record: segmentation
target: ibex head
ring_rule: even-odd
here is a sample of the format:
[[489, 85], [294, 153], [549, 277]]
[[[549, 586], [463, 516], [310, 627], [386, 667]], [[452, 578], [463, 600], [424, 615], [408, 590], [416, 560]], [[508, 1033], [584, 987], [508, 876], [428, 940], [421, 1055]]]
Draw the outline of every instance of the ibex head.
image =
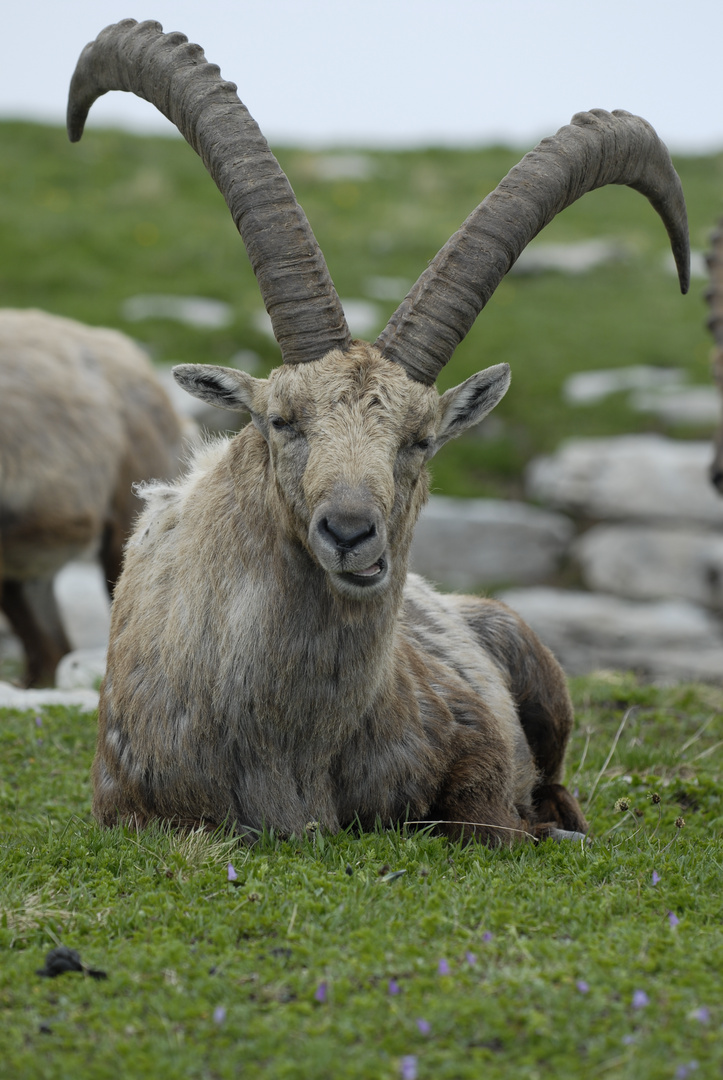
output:
[[500, 400], [510, 383], [506, 364], [489, 368], [439, 397], [433, 383], [522, 249], [556, 214], [589, 190], [611, 183], [626, 184], [645, 194], [663, 219], [673, 247], [683, 292], [688, 284], [687, 222], [682, 190], [666, 149], [647, 122], [624, 112], [585, 112], [526, 156], [470, 216], [424, 271], [373, 346], [353, 341], [321, 251], [282, 170], [230, 82], [181, 34], [164, 34], [158, 23], [127, 20], [105, 30], [82, 53], [71, 86], [67, 120], [71, 139], [79, 140], [91, 102], [110, 89], [130, 90], [154, 103], [178, 128], [202, 158], [226, 200], [247, 249], [285, 363], [266, 380], [219, 367], [183, 365], [174, 372], [187, 391], [230, 409], [247, 409], [268, 447], [269, 487], [280, 502], [282, 521], [324, 571], [335, 592], [354, 598], [380, 595], [403, 570], [412, 527], [427, 491], [425, 463], [444, 442], [481, 420]]
[[239, 371], [202, 365], [180, 365], [173, 370], [177, 380], [191, 393], [231, 409], [247, 409], [268, 445], [272, 470], [287, 528], [328, 574], [332, 588], [346, 596], [369, 598], [385, 590], [393, 579], [392, 568], [403, 567], [412, 527], [426, 495], [426, 463], [445, 441], [482, 419], [503, 396], [509, 385], [509, 366], [500, 364], [477, 374], [440, 397], [434, 388], [409, 378], [400, 366], [384, 359], [376, 347], [357, 341], [344, 352], [336, 348], [315, 362], [278, 367], [266, 381]]

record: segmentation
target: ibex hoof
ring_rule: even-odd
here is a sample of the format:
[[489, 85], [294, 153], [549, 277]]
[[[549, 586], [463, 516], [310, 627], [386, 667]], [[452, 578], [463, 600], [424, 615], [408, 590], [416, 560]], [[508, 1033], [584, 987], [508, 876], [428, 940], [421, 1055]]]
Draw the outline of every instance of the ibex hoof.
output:
[[584, 833], [577, 831], [572, 831], [555, 828], [551, 828], [546, 836], [558, 842], [584, 842], [591, 843], [590, 838]]

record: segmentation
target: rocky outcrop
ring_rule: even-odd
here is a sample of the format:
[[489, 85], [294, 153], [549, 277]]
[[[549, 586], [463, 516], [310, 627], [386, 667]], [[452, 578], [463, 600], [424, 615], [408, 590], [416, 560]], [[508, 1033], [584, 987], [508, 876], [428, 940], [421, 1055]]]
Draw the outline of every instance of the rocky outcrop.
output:
[[507, 590], [499, 596], [522, 616], [555, 654], [569, 674], [582, 674], [599, 669], [634, 670], [639, 676], [659, 682], [698, 681], [723, 683], [723, 633], [719, 621], [698, 605], [682, 600], [633, 601], [605, 594], [540, 587], [541, 588]]
[[708, 478], [712, 449], [709, 442], [673, 440], [655, 433], [604, 438], [577, 439], [566, 441], [554, 455], [533, 461], [528, 470], [525, 489], [532, 499], [588, 520], [648, 521], [682, 523], [694, 522], [723, 529], [723, 501], [713, 489]]
[[557, 572], [575, 533], [573, 522], [564, 515], [523, 503], [489, 499], [461, 499], [433, 495], [422, 512], [415, 532], [411, 554], [411, 569], [446, 588], [468, 591], [483, 585], [544, 582]]
[[658, 599], [664, 597], [684, 599], [716, 611], [723, 611], [723, 533], [688, 527], [634, 523], [630, 524], [606, 524], [593, 527], [578, 539], [572, 549], [572, 554], [579, 565], [584, 583], [589, 589], [635, 599]]

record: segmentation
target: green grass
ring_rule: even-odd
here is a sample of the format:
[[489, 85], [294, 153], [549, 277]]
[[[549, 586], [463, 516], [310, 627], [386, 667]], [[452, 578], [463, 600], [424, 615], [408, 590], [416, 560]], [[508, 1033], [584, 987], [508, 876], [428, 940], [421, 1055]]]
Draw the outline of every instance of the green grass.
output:
[[[253, 275], [225, 205], [197, 156], [182, 140], [91, 130], [73, 147], [60, 129], [22, 123], [0, 122], [0, 285], [4, 305], [42, 307], [96, 324], [113, 325], [141, 338], [160, 362], [227, 362], [240, 348], [257, 351], [265, 371], [278, 362], [276, 345], [254, 328], [253, 317], [263, 309]], [[685, 368], [693, 382], [710, 385], [708, 336], [705, 329], [704, 282], [695, 279], [689, 297], [680, 297], [675, 280], [663, 267], [668, 242], [661, 223], [646, 201], [630, 189], [611, 187], [590, 194], [558, 217], [542, 234], [542, 242], [604, 237], [630, 245], [630, 259], [577, 277], [555, 274], [506, 278], [439, 380], [441, 389], [454, 384], [481, 367], [506, 360], [513, 367], [513, 386], [482, 434], [471, 434], [446, 449], [434, 463], [435, 489], [455, 494], [520, 494], [522, 467], [536, 454], [552, 450], [566, 436], [657, 430], [677, 436], [708, 436], [709, 430], [688, 431], [630, 411], [622, 394], [585, 409], [569, 407], [560, 397], [564, 380], [571, 372], [643, 363]], [[367, 179], [326, 181], [318, 178], [318, 153], [275, 147], [319, 240], [342, 297], [368, 297], [370, 277], [381, 276], [413, 282], [458, 225], [528, 148], [367, 152], [371, 167]], [[121, 317], [121, 303], [131, 295], [151, 292], [202, 295], [230, 302], [235, 322], [225, 330], [203, 331], [160, 319], [128, 325]], [[693, 248], [704, 249], [713, 224], [723, 212], [723, 155], [675, 159], [688, 200]], [[397, 303], [380, 301], [380, 330]]]
[[[250, 850], [223, 836], [99, 830], [90, 817], [88, 776], [96, 718], [72, 710], [51, 707], [40, 714], [5, 712], [0, 719], [0, 1007], [0, 1073], [24, 1078], [185, 1077], [391, 1078], [403, 1076], [404, 1061], [423, 1078], [668, 1078], [698, 1062], [698, 1077], [718, 1076], [723, 1066], [721, 968], [723, 961], [721, 742], [722, 693], [710, 687], [643, 688], [628, 676], [600, 675], [572, 682], [579, 722], [568, 756], [568, 781], [588, 807], [594, 841], [588, 846], [546, 844], [501, 851], [451, 845], [438, 837], [401, 830], [331, 837], [313, 834], [286, 842], [267, 835]], [[50, 980], [36, 974], [48, 950], [60, 942], [78, 950], [85, 964], [107, 971], [105, 982], [72, 973]], [[227, 881], [227, 862], [236, 866], [238, 888]], [[633, 1008], [635, 991], [644, 991], [648, 1004]]]

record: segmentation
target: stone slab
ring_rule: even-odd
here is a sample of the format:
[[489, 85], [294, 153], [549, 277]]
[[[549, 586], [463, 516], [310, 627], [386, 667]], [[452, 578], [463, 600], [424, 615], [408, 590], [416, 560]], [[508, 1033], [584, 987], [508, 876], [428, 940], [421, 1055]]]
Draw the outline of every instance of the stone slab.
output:
[[555, 654], [568, 674], [583, 674], [603, 668], [634, 671], [646, 678], [661, 682], [702, 681], [723, 685], [723, 625], [701, 607], [682, 600], [674, 600], [643, 603], [610, 596], [542, 587], [538, 588], [506, 590], [499, 596], [522, 616]]
[[89, 689], [64, 690], [60, 689], [21, 689], [4, 682], [0, 682], [0, 708], [8, 708], [20, 710], [38, 710], [49, 705], [78, 706], [85, 711], [94, 711], [98, 706], [99, 695], [96, 691]]
[[78, 560], [66, 564], [57, 574], [54, 581], [54, 591], [68, 637], [74, 648], [81, 649], [107, 645], [110, 620], [110, 603], [102, 572], [98, 562]]
[[633, 599], [653, 599], [682, 598], [718, 611], [723, 609], [723, 533], [680, 527], [627, 524], [611, 525], [604, 524], [592, 527], [576, 541], [572, 549], [574, 557], [580, 566], [584, 583], [589, 588]]
[[555, 454], [534, 460], [527, 470], [526, 489], [530, 497], [547, 505], [591, 519], [698, 522], [723, 529], [723, 501], [710, 484], [708, 473], [714, 450], [709, 442], [673, 440], [659, 435], [647, 434], [605, 438], [575, 439], [564, 442]]
[[481, 585], [542, 582], [555, 573], [574, 533], [573, 523], [563, 515], [518, 502], [488, 499], [462, 499], [433, 495], [420, 516], [413, 540], [410, 562], [411, 569], [432, 581], [453, 589], [471, 589]]
[[97, 690], [105, 673], [107, 653], [106, 647], [75, 650], [63, 657], [57, 667], [55, 677], [56, 688], [64, 690], [87, 689]]

